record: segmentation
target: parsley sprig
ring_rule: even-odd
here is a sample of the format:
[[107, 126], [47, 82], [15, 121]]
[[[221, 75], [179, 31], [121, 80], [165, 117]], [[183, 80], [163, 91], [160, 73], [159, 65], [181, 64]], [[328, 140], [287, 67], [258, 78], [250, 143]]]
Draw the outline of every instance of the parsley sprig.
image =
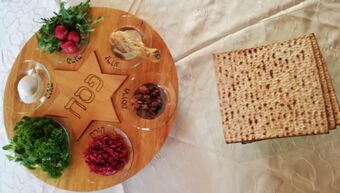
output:
[[29, 169], [40, 169], [43, 171], [48, 173], [49, 177], [53, 178], [57, 178], [61, 176], [62, 172], [69, 164], [70, 157], [69, 152], [69, 141], [68, 136], [63, 127], [49, 117], [32, 117], [34, 118], [24, 117], [21, 121], [17, 122], [14, 129], [16, 133], [9, 144], [3, 147], [4, 150], [12, 151], [12, 155], [7, 155], [7, 158], [23, 165]]
[[61, 50], [60, 46], [61, 42], [54, 36], [54, 30], [57, 25], [60, 24], [64, 25], [69, 31], [77, 31], [80, 35], [81, 39], [78, 47], [87, 42], [89, 33], [95, 31], [91, 27], [92, 24], [96, 24], [102, 21], [103, 17], [100, 16], [96, 19], [94, 21], [88, 13], [88, 9], [90, 8], [90, 0], [87, 1], [79, 4], [79, 5], [67, 8], [65, 8], [65, 4], [63, 2], [60, 4], [60, 8], [59, 13], [54, 12], [55, 16], [51, 18], [47, 19], [43, 18], [41, 19], [43, 24], [39, 31], [36, 35], [38, 42], [38, 46], [43, 52], [52, 53], [56, 51], [60, 51]]

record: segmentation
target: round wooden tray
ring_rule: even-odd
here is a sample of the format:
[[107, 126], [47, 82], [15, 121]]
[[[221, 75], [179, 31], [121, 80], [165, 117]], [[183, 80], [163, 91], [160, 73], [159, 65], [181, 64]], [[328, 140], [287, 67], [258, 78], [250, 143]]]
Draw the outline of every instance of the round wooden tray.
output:
[[[96, 7], [89, 10], [93, 18], [104, 16], [104, 21], [94, 27], [95, 31], [90, 35], [90, 43], [81, 57], [68, 58], [69, 64], [60, 64], [49, 55], [41, 53], [37, 48], [37, 42], [35, 37], [31, 38], [20, 52], [13, 66], [7, 81], [4, 98], [4, 119], [7, 133], [10, 138], [14, 135], [13, 127], [22, 117], [14, 109], [24, 109], [21, 104], [17, 102], [16, 97], [15, 82], [23, 61], [29, 59], [37, 61], [45, 65], [52, 74], [53, 87], [49, 87], [52, 96], [36, 111], [28, 116], [58, 115], [54, 117], [67, 128], [71, 139], [71, 163], [58, 180], [48, 178], [46, 174], [36, 170], [31, 171], [35, 176], [47, 183], [60, 188], [73, 191], [92, 191], [107, 188], [124, 181], [134, 175], [149, 163], [164, 143], [172, 127], [176, 112], [176, 105], [172, 112], [167, 115], [168, 118], [156, 121], [153, 129], [146, 131], [142, 129], [138, 129], [125, 118], [127, 112], [122, 105], [125, 99], [126, 91], [127, 85], [137, 86], [141, 81], [134, 83], [128, 82], [129, 78], [134, 76], [142, 80], [148, 81], [150, 74], [159, 74], [159, 82], [172, 85], [174, 93], [171, 101], [177, 105], [178, 93], [178, 83], [176, 69], [169, 50], [159, 35], [145, 22], [125, 12], [113, 9]], [[133, 155], [131, 167], [126, 172], [111, 176], [102, 176], [91, 173], [84, 161], [83, 154], [90, 140], [92, 134], [98, 132], [106, 125], [112, 125], [124, 131], [132, 143]], [[91, 110], [91, 114], [86, 116], [88, 123], [84, 125], [83, 121], [78, 121], [69, 117], [59, 109], [51, 108], [67, 97], [69, 92], [75, 91], [85, 83], [80, 79], [86, 77], [87, 71], [96, 71], [101, 75], [108, 76], [107, 81], [113, 80], [117, 82], [107, 84], [115, 88], [108, 87], [104, 89], [106, 95], [99, 94], [98, 98], [107, 96], [107, 92], [113, 92], [109, 99], [113, 107], [108, 110], [94, 106], [85, 106]], [[138, 66], [130, 70], [120, 70], [115, 68], [120, 61], [114, 56], [111, 50], [108, 39], [111, 32], [121, 27], [131, 27], [139, 31], [146, 45], [160, 50], [162, 56], [160, 63], [153, 63], [145, 61]], [[74, 72], [78, 75], [83, 73], [84, 77], [67, 79], [74, 76], [69, 74]], [[110, 115], [103, 118], [94, 116], [99, 114]], [[84, 130], [78, 129], [85, 126]]]

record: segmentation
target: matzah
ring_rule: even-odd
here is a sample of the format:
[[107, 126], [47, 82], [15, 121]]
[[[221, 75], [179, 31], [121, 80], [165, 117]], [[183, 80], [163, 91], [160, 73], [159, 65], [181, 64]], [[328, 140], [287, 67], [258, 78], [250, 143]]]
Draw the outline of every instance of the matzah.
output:
[[[332, 86], [332, 82], [329, 75], [328, 71], [327, 66], [322, 56], [321, 51], [319, 48], [316, 37], [313, 33], [309, 37], [311, 40], [315, 57], [319, 68], [319, 75], [322, 83], [323, 89], [324, 99], [328, 101], [328, 105], [331, 104], [327, 110], [327, 104], [326, 107], [327, 117], [329, 125], [329, 129], [334, 129], [339, 122], [340, 118], [340, 112], [339, 107], [335, 93], [334, 87]], [[248, 143], [255, 142], [255, 140], [252, 141], [245, 141], [241, 143]]]
[[312, 34], [309, 36], [310, 42], [311, 42], [314, 55], [318, 69], [318, 71], [322, 88], [322, 91], [324, 98], [328, 123], [329, 129], [334, 129], [336, 126], [334, 113], [332, 104], [330, 96], [330, 89], [327, 82], [326, 75], [325, 68], [324, 68], [322, 56], [317, 44], [316, 38], [315, 38], [314, 34]]
[[326, 82], [330, 99], [332, 106], [333, 113], [335, 121], [335, 124], [338, 125], [340, 124], [340, 110], [338, 102], [336, 96], [335, 92], [328, 70], [327, 66], [323, 58], [317, 42], [317, 40], [314, 34], [312, 34], [311, 38], [314, 51], [314, 53], [320, 58], [321, 66], [322, 64], [324, 75], [325, 73]]
[[220, 104], [225, 138], [227, 143], [246, 142], [271, 138], [306, 135], [324, 133], [328, 133], [328, 125], [325, 102], [318, 70], [317, 62], [314, 56], [313, 49], [310, 36], [303, 37], [279, 43], [254, 48], [228, 52], [214, 55]]

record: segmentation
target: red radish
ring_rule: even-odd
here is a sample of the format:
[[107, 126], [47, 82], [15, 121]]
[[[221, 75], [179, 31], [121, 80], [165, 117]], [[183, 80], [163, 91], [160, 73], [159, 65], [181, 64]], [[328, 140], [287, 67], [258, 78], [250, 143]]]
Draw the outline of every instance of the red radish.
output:
[[64, 40], [67, 36], [68, 31], [67, 30], [65, 26], [61, 25], [57, 25], [54, 30], [54, 35], [57, 39], [62, 40]]
[[79, 43], [80, 39], [80, 35], [75, 31], [70, 31], [72, 32], [69, 32], [67, 36], [67, 40], [72, 41], [76, 42], [74, 43]]
[[66, 54], [75, 54], [78, 50], [76, 43], [72, 41], [65, 41], [67, 42], [63, 42], [60, 46]]

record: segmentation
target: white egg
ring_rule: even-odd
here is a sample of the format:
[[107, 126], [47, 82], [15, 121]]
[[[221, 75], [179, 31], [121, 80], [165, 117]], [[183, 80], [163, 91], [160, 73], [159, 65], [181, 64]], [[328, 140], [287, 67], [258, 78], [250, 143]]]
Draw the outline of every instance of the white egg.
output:
[[30, 74], [32, 75], [27, 75], [22, 78], [19, 82], [17, 87], [18, 93], [19, 96], [23, 103], [30, 104], [36, 101], [36, 100], [39, 96], [41, 93], [41, 86], [42, 82], [40, 77], [36, 74]]

